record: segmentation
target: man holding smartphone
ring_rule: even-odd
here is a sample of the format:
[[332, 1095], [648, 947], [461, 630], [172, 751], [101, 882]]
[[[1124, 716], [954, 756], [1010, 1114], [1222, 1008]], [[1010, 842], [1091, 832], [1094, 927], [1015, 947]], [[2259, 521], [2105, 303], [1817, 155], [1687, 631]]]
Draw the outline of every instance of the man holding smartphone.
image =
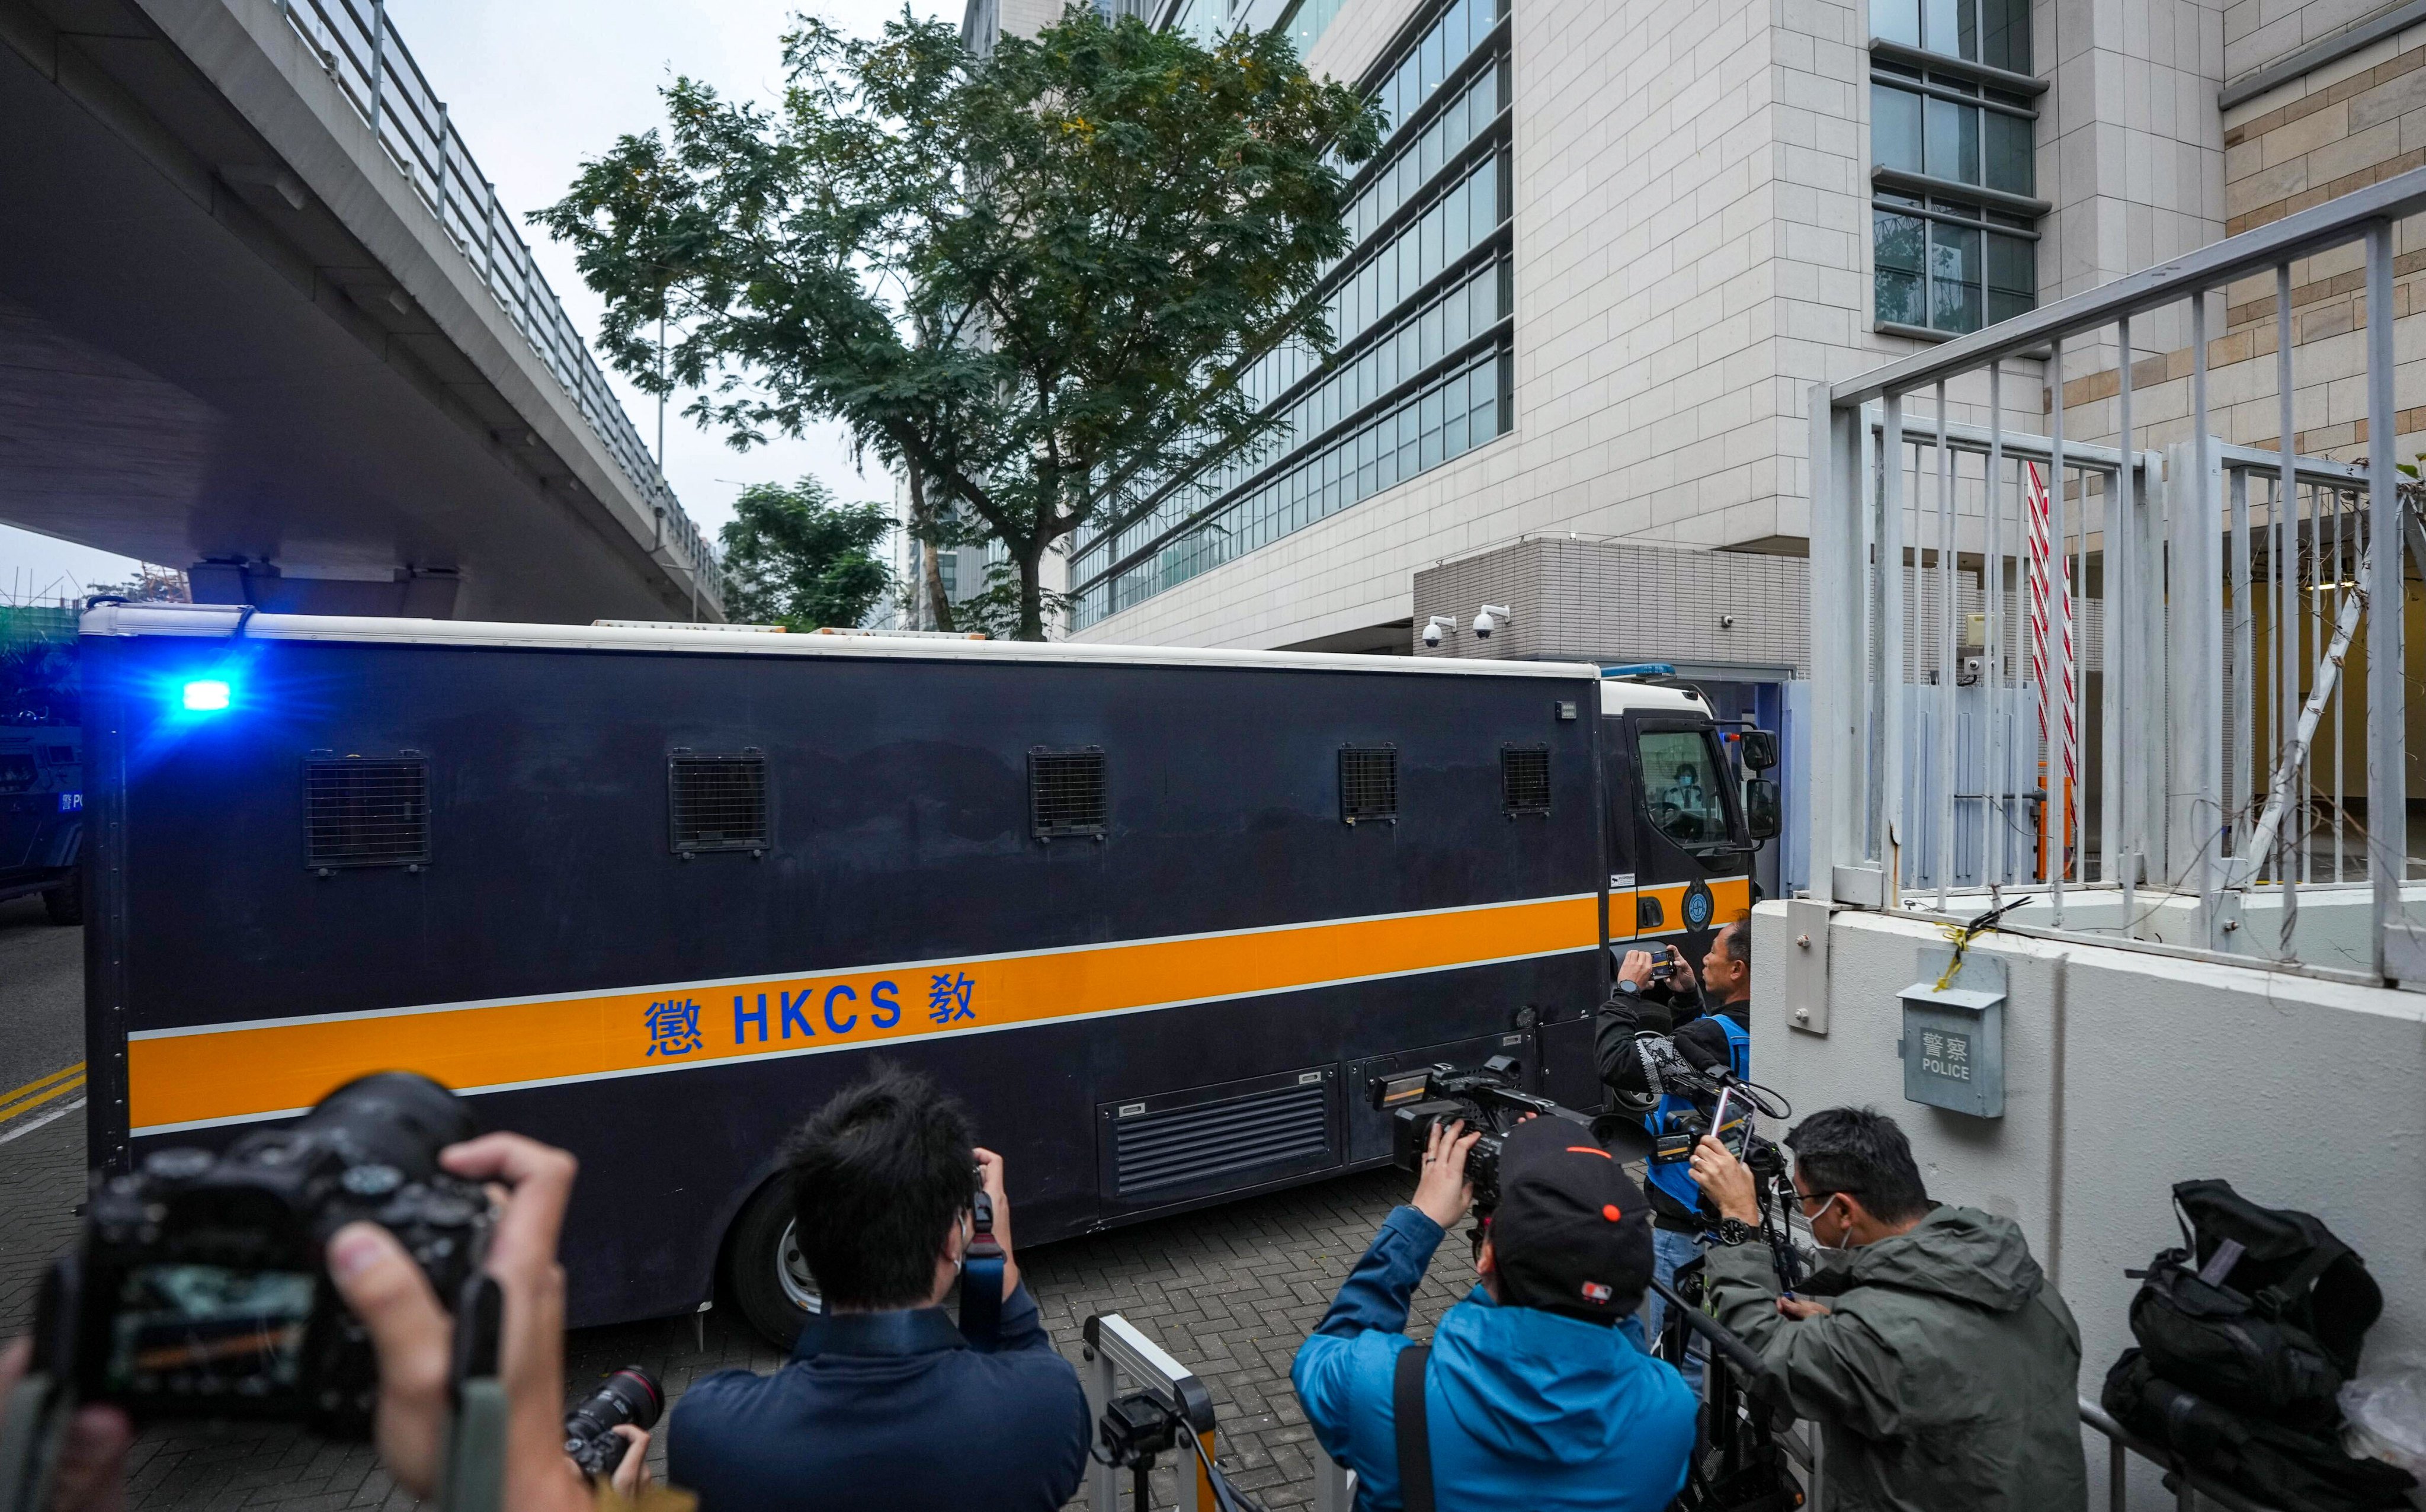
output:
[[[1599, 1011], [1595, 1034], [1599, 1072], [1621, 1109], [1642, 1113], [1655, 1138], [1681, 1115], [1699, 1112], [1689, 1098], [1656, 1085], [1634, 1042], [1639, 1033], [1666, 1035], [1685, 1061], [1706, 1068], [1726, 1065], [1739, 1078], [1750, 1078], [1750, 915], [1731, 919], [1713, 937], [1698, 976], [1674, 945], [1662, 946], [1658, 957], [1649, 950], [1630, 950], [1622, 959], [1612, 997]], [[1672, 1284], [1675, 1269], [1700, 1255], [1700, 1238], [1713, 1227], [1686, 1160], [1654, 1161], [1646, 1166], [1644, 1186], [1653, 1211], [1655, 1276], [1663, 1284]], [[1664, 1318], [1664, 1305], [1654, 1293], [1647, 1322], [1655, 1336]], [[1700, 1363], [1690, 1359], [1684, 1365], [1688, 1382], [1699, 1387]]]

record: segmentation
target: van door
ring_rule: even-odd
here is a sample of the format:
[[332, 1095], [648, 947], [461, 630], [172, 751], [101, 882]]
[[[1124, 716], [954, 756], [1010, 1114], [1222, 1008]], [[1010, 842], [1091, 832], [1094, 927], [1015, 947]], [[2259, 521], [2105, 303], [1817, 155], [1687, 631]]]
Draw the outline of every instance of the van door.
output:
[[1612, 948], [1637, 934], [1637, 818], [1633, 740], [1622, 715], [1602, 718], [1601, 758], [1603, 765], [1605, 851], [1609, 865], [1608, 935]]
[[1643, 936], [1666, 936], [1691, 959], [1698, 959], [1716, 927], [1750, 905], [1749, 848], [1738, 804], [1734, 768], [1722, 750], [1714, 727], [1704, 722], [1647, 716], [1630, 717], [1632, 759], [1639, 777], [1635, 789], [1638, 933]]

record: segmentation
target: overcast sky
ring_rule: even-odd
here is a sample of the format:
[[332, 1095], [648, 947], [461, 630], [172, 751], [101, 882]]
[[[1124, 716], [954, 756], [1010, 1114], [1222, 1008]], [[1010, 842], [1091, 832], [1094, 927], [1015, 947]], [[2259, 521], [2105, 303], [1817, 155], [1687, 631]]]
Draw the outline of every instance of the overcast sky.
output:
[[[387, 10], [504, 203], [519, 215], [559, 198], [584, 158], [602, 153], [617, 136], [662, 122], [659, 89], [678, 73], [706, 80], [727, 94], [768, 98], [781, 88], [780, 38], [792, 15], [807, 9], [854, 32], [874, 33], [899, 0], [391, 0]], [[665, 469], [687, 510], [710, 533], [731, 518], [731, 499], [748, 483], [817, 475], [844, 500], [887, 498], [890, 488], [880, 470], [855, 473], [841, 434], [832, 430], [739, 453], [681, 420], [679, 400], [669, 407]], [[73, 593], [88, 583], [124, 578], [134, 566], [122, 559], [0, 526], [0, 599]], [[595, 333], [603, 305], [579, 280], [567, 252], [526, 226], [544, 274], [586, 333]], [[610, 376], [642, 436], [655, 439], [656, 404]], [[959, 19], [962, 0], [911, 0], [917, 13]]]

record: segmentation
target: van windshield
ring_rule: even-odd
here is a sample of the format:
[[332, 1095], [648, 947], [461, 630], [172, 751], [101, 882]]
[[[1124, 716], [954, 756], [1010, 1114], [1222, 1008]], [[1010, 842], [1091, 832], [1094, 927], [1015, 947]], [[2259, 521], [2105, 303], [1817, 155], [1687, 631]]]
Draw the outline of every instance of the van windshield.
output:
[[1700, 731], [1642, 731], [1638, 734], [1638, 755], [1646, 809], [1655, 826], [1678, 845], [1694, 850], [1725, 846], [1730, 838], [1720, 769], [1706, 736]]

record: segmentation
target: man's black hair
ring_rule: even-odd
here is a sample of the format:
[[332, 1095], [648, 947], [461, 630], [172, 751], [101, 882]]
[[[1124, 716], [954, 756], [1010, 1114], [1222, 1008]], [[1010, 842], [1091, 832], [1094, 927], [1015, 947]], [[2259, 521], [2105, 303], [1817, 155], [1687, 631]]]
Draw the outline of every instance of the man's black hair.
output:
[[1932, 1206], [1907, 1138], [1893, 1119], [1873, 1108], [1832, 1108], [1813, 1114], [1792, 1130], [1784, 1143], [1795, 1153], [1798, 1171], [1810, 1193], [1843, 1193], [1858, 1198], [1871, 1215], [1890, 1225], [1924, 1216]]
[[800, 1251], [828, 1307], [873, 1310], [925, 1306], [932, 1293], [936, 1261], [960, 1213], [970, 1206], [977, 1181], [970, 1124], [959, 1101], [940, 1092], [928, 1079], [880, 1063], [867, 1079], [833, 1096], [794, 1133], [785, 1151]]
[[1722, 927], [1726, 957], [1729, 961], [1741, 965], [1749, 965], [1750, 948], [1749, 938], [1752, 916], [1749, 911], [1740, 911]]

